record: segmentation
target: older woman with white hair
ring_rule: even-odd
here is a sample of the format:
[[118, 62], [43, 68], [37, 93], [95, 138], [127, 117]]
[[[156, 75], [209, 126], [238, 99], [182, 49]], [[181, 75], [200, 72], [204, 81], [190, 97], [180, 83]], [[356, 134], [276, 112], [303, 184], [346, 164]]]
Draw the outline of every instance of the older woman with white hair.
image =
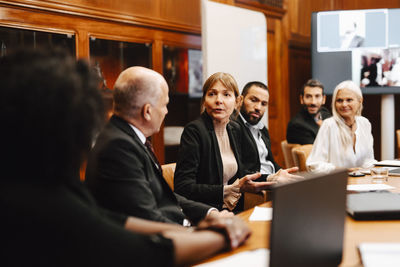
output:
[[376, 162], [374, 158], [373, 143], [373, 137], [371, 131], [371, 125], [367, 118], [361, 116], [363, 99], [361, 90], [353, 81], [344, 81], [337, 85], [334, 91], [332, 99], [332, 110], [333, 116], [325, 120], [320, 128], [311, 152], [306, 163], [309, 170], [315, 172], [328, 172], [336, 168], [346, 168], [353, 169], [357, 167], [367, 168], [372, 166]]

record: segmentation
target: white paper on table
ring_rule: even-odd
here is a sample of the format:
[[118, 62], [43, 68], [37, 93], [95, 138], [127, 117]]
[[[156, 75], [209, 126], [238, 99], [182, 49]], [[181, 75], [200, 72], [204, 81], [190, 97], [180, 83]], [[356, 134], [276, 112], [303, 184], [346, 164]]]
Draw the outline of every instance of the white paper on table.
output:
[[258, 207], [256, 206], [253, 211], [249, 219], [251, 221], [271, 221], [272, 219], [272, 208], [262, 207]]
[[400, 243], [377, 243], [361, 243], [359, 246], [361, 256], [364, 267], [396, 267], [400, 266]]
[[207, 263], [194, 266], [196, 267], [240, 267], [244, 266], [261, 267], [269, 267], [269, 250], [265, 248], [261, 249], [257, 249], [255, 250], [242, 252], [222, 259]]
[[391, 186], [386, 184], [355, 184], [351, 185], [347, 185], [347, 190], [350, 191], [373, 191], [388, 190], [393, 189], [395, 188]]

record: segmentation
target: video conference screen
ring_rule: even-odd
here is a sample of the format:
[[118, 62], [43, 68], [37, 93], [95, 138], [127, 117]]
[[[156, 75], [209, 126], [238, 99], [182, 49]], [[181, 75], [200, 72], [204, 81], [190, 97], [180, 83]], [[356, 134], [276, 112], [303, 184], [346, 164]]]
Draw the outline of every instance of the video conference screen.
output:
[[360, 86], [364, 94], [400, 94], [400, 9], [373, 9], [369, 10], [357, 10], [314, 12], [312, 16], [312, 26], [311, 30], [312, 48], [311, 54], [312, 58], [312, 77], [319, 80], [325, 85], [327, 95], [332, 93], [337, 84], [344, 80], [352, 80]]

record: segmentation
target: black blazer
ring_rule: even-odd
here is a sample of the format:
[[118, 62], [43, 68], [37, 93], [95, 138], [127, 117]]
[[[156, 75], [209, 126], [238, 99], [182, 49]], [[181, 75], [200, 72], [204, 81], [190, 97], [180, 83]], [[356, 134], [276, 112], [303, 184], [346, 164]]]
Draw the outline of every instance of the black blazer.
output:
[[[193, 200], [202, 202], [222, 209], [223, 203], [223, 165], [220, 152], [211, 117], [205, 112], [196, 120], [191, 122], [185, 127], [182, 135], [174, 179], [174, 184], [175, 192]], [[239, 155], [240, 148], [238, 144], [240, 143], [240, 129], [237, 123], [230, 121], [227, 126], [227, 130], [230, 142], [233, 152], [238, 164], [238, 171], [235, 176], [231, 178], [228, 184], [232, 183], [238, 178], [242, 177], [241, 166]], [[242, 199], [238, 204], [235, 211], [241, 210], [243, 207]]]
[[96, 143], [89, 156], [86, 172], [86, 184], [100, 205], [111, 210], [146, 219], [163, 222], [182, 224], [185, 214], [194, 224], [205, 217], [210, 206], [195, 202], [173, 193], [163, 177], [161, 172], [156, 166], [146, 148], [129, 124], [119, 117], [114, 115], [98, 137]]
[[[303, 107], [300, 112], [295, 115], [288, 123], [287, 132], [286, 138], [288, 143], [299, 144], [303, 145], [306, 144], [313, 144], [318, 132], [319, 128], [318, 124], [317, 124], [312, 116], [308, 113], [307, 109]], [[320, 111], [323, 120], [332, 116], [330, 113], [325, 107], [321, 107]]]
[[[257, 145], [249, 128], [245, 124], [241, 117], [237, 116], [238, 117], [234, 120], [240, 125], [242, 134], [241, 151], [241, 158], [243, 166], [244, 173], [252, 173], [259, 172], [261, 167], [259, 155]], [[268, 152], [267, 160], [272, 162], [276, 171], [282, 168], [275, 162], [271, 149], [271, 145], [269, 133], [268, 129], [265, 126], [261, 131], [261, 137], [265, 144]]]

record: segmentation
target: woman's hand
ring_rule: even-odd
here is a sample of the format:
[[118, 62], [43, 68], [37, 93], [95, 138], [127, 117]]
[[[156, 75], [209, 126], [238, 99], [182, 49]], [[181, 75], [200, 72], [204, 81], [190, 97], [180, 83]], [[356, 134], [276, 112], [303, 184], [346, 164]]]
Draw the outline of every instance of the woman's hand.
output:
[[241, 196], [240, 186], [239, 182], [240, 182], [238, 178], [233, 184], [224, 186], [224, 204], [229, 210], [233, 210], [236, 206]]
[[240, 192], [246, 192], [255, 193], [260, 192], [260, 191], [269, 189], [271, 185], [275, 184], [275, 182], [269, 182], [271, 181], [263, 182], [256, 182], [252, 181], [258, 179], [261, 175], [261, 173], [253, 173], [255, 174], [251, 174], [247, 175], [240, 179], [239, 184], [240, 188]]

